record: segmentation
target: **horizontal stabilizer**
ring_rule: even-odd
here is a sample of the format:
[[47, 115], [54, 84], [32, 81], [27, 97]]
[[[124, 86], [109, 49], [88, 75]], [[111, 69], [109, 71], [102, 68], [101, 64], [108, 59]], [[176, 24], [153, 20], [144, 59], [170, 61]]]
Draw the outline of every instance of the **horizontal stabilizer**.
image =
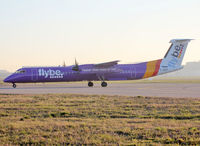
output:
[[191, 40], [195, 40], [193, 39], [172, 39], [172, 41], [171, 39], [169, 43], [173, 43], [178, 42], [180, 43], [185, 42], [190, 42]]

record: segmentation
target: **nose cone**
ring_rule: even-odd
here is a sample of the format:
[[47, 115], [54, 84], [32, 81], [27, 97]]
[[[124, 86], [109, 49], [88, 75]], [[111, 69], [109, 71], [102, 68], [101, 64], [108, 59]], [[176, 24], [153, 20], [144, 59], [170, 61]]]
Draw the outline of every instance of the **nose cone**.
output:
[[3, 82], [9, 82], [7, 83], [12, 82], [12, 80], [11, 76], [9, 76], [3, 80], [5, 81]]

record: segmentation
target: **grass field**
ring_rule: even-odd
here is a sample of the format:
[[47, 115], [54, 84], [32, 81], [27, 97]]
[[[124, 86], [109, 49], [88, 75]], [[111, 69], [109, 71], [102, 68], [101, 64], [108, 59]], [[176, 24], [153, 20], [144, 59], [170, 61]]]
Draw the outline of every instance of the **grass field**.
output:
[[0, 94], [0, 142], [3, 146], [7, 144], [14, 145], [22, 145], [27, 144], [32, 145], [42, 145], [59, 144], [63, 145], [68, 144], [73, 144], [77, 145], [81, 144], [102, 145], [119, 145], [150, 144], [154, 145], [165, 144], [182, 144], [180, 145], [200, 144], [200, 99], [174, 98], [158, 98], [138, 96], [137, 97], [88, 95], [53, 94], [43, 95], [8, 95]]

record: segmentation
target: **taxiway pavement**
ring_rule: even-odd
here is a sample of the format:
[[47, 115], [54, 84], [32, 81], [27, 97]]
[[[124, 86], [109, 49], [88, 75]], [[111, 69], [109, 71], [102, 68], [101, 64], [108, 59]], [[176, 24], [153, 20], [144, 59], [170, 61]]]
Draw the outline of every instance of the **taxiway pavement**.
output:
[[45, 94], [56, 93], [83, 94], [114, 95], [136, 96], [146, 96], [167, 97], [175, 97], [179, 98], [186, 97], [195, 97], [200, 98], [200, 84], [198, 83], [116, 83], [109, 83], [108, 81], [108, 87], [101, 88], [100, 83], [95, 83], [94, 87], [89, 87], [88, 88], [87, 83], [83, 82], [84, 83], [56, 83], [50, 84], [52, 83], [38, 84], [17, 84], [17, 88], [15, 89], [12, 88], [11, 84], [1, 84], [0, 87], [0, 93], [9, 94]]

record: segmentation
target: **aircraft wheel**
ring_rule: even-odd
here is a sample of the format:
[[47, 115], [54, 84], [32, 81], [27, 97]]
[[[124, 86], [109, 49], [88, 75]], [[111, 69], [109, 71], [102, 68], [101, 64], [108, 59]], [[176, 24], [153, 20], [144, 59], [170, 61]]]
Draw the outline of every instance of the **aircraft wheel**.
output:
[[93, 82], [88, 82], [88, 86], [91, 87], [93, 87], [94, 83], [93, 85]]
[[101, 85], [103, 87], [107, 87], [107, 82], [102, 82]]
[[13, 84], [13, 88], [16, 88], [16, 84], [14, 82]]

